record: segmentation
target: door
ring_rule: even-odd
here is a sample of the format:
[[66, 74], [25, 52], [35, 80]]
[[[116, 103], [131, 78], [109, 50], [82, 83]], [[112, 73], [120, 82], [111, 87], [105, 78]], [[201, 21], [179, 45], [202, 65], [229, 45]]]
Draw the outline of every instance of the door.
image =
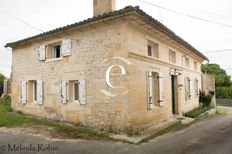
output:
[[177, 76], [172, 75], [171, 78], [171, 83], [172, 97], [172, 113], [174, 114], [178, 114], [178, 90], [177, 92], [178, 88], [177, 84], [178, 86], [177, 81]]

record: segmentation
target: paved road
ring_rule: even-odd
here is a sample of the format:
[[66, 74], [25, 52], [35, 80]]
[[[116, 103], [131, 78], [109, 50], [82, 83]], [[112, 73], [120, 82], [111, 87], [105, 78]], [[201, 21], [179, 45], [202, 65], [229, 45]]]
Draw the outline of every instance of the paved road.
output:
[[[225, 116], [221, 116], [214, 118], [210, 118], [199, 122], [195, 124], [184, 130], [178, 131], [174, 133], [170, 133], [157, 138], [153, 140], [148, 143], [138, 146], [116, 142], [91, 141], [81, 140], [53, 140], [49, 139], [39, 136], [33, 136], [29, 134], [25, 134], [14, 130], [10, 130], [0, 129], [0, 154], [6, 154], [10, 153], [21, 154], [30, 154], [34, 153], [49, 154], [113, 154], [167, 154], [225, 154], [232, 154], [232, 112]], [[18, 152], [8, 152], [12, 150], [16, 150]]]

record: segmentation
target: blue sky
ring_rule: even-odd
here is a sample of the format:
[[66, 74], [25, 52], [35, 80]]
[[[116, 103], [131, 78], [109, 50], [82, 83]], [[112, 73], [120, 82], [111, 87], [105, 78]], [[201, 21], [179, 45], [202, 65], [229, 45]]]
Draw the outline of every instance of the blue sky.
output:
[[[44, 31], [46, 31], [82, 20], [93, 16], [92, 0], [19, 0], [0, 0], [0, 17], [1, 21], [0, 34], [0, 72], [9, 77], [11, 70], [11, 51], [8, 49], [4, 49], [4, 45], [9, 42], [16, 41], [31, 36], [35, 35], [41, 32], [26, 25], [12, 17], [12, 15]], [[155, 18], [160, 21], [200, 51], [202, 52], [226, 49], [232, 49], [232, 27], [222, 26], [201, 21], [190, 18], [174, 13], [163, 10], [147, 4], [138, 0], [117, 0], [117, 10], [131, 4], [134, 6], [139, 5], [142, 9]], [[145, 1], [178, 11], [187, 14], [203, 18], [228, 25], [232, 25], [232, 1], [230, 0], [172, 0], [143, 0]], [[228, 52], [210, 53], [205, 54], [209, 57], [210, 62], [221, 64], [220, 65], [232, 76], [232, 51]]]

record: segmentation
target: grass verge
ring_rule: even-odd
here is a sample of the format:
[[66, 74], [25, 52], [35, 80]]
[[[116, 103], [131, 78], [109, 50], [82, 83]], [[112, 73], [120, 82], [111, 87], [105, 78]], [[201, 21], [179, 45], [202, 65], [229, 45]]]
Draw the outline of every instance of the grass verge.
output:
[[197, 117], [201, 114], [211, 109], [213, 107], [198, 107], [188, 112], [184, 113], [184, 116], [192, 118], [196, 118]]
[[175, 131], [188, 127], [188, 125], [184, 125], [180, 123], [182, 122], [179, 121], [174, 124], [166, 128], [159, 131], [158, 132], [147, 137], [138, 142], [136, 145], [140, 145], [140, 144], [149, 142], [150, 140], [162, 135], [163, 135], [170, 132]]
[[222, 108], [224, 107], [217, 106], [216, 109], [216, 114], [219, 115], [226, 115], [227, 114], [226, 109]]
[[37, 119], [32, 117], [22, 115], [14, 113], [12, 111], [10, 104], [0, 104], [0, 127], [6, 127], [11, 128], [9, 127], [26, 126], [36, 125], [41, 126], [45, 126], [53, 129], [56, 136], [63, 138], [80, 139], [80, 138], [87, 139], [107, 140], [113, 140], [107, 132], [100, 131], [87, 128], [86, 127], [77, 125], [76, 127], [72, 126], [70, 126], [57, 122], [46, 120]]

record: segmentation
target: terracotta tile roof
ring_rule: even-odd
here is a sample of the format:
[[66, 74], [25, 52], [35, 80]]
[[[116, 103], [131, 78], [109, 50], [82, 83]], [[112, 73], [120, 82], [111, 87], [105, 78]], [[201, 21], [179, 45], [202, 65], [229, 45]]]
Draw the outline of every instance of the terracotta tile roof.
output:
[[145, 18], [150, 21], [150, 23], [155, 25], [158, 27], [170, 37], [179, 43], [183, 45], [190, 50], [196, 54], [201, 57], [205, 60], [208, 60], [208, 58], [203, 54], [196, 49], [187, 42], [177, 35], [172, 31], [164, 25], [146, 13], [137, 6], [136, 7], [128, 6], [124, 8], [123, 9], [101, 15], [95, 16], [79, 22], [62, 27], [54, 29], [50, 31], [46, 32], [30, 37], [14, 42], [9, 43], [4, 46], [7, 47], [12, 47], [17, 45], [26, 43], [40, 37], [43, 37], [67, 30], [71, 28], [73, 28], [81, 26], [86, 24], [95, 22], [99, 20], [108, 18], [112, 17], [116, 17], [121, 15], [133, 12], [136, 12]]

